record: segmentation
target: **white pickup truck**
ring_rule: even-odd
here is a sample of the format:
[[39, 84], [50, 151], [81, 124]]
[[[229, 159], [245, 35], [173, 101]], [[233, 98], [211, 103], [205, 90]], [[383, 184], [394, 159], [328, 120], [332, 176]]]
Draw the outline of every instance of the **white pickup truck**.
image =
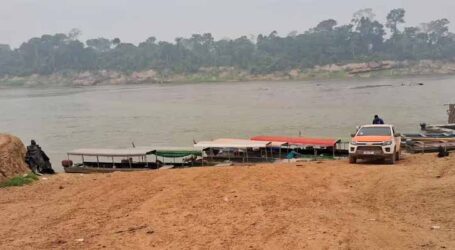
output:
[[388, 160], [392, 164], [393, 164], [400, 159], [401, 149], [401, 135], [395, 132], [395, 129], [393, 125], [364, 125], [359, 128], [356, 133], [352, 135], [352, 139], [349, 148], [349, 163], [356, 163], [357, 159], [375, 160], [380, 159]]

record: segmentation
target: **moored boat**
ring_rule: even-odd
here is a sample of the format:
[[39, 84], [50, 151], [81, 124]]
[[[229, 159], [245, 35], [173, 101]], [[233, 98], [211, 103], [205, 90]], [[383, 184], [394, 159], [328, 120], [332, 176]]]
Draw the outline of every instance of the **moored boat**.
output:
[[427, 133], [438, 133], [455, 134], [455, 124], [430, 124], [422, 123], [421, 125], [420, 123], [421, 129], [421, 130], [426, 132]]
[[447, 151], [451, 151], [455, 150], [455, 142], [435, 142], [415, 141], [408, 141], [404, 144], [408, 152], [413, 153], [422, 153], [439, 152], [441, 148]]
[[455, 134], [445, 133], [430, 133], [425, 133], [405, 134], [402, 135], [402, 137], [403, 141], [407, 141], [410, 140], [415, 141], [436, 142], [455, 142]]
[[[168, 168], [188, 166], [193, 166], [199, 164], [198, 158], [202, 157], [202, 152], [195, 149], [171, 148], [136, 147], [138, 148], [114, 149], [78, 149], [67, 153], [68, 159], [61, 162], [65, 172], [70, 173], [107, 173], [121, 171], [127, 172], [136, 171], [143, 171], [147, 170], [158, 169], [164, 166]], [[75, 156], [81, 160], [77, 163], [72, 163]]]

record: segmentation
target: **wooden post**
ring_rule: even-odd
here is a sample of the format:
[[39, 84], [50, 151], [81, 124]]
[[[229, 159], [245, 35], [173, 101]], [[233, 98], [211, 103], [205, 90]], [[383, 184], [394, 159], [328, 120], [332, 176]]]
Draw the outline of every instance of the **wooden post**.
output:
[[204, 165], [204, 149], [202, 149], [201, 154], [201, 167], [205, 166]]
[[[288, 143], [288, 147], [287, 154], [289, 154], [289, 151], [290, 147]], [[288, 159], [288, 163], [290, 163], [290, 159], [291, 158], [287, 157]]]
[[447, 110], [448, 116], [448, 123], [451, 124], [455, 124], [455, 104], [449, 104], [449, 109]]
[[210, 148], [209, 151], [210, 151], [210, 155], [209, 160], [212, 162], [214, 162], [214, 158], [213, 157], [214, 153], [213, 152], [213, 148]]

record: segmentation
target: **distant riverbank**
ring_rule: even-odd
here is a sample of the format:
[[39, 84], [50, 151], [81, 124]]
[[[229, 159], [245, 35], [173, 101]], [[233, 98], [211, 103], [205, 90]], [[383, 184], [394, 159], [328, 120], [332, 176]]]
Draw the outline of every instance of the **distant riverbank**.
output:
[[22, 87], [45, 86], [83, 86], [106, 85], [116, 85], [146, 83], [181, 83], [214, 82], [264, 81], [309, 80], [346, 79], [361, 79], [391, 77], [420, 76], [427, 75], [446, 75], [455, 74], [455, 62], [436, 61], [428, 60], [420, 61], [383, 61], [364, 63], [336, 64], [317, 66], [311, 69], [295, 69], [264, 74], [254, 74], [250, 72], [232, 67], [201, 68], [196, 72], [188, 74], [170, 73], [159, 72], [152, 69], [144, 71], [127, 73], [123, 72], [103, 70], [97, 71], [73, 72], [56, 73], [48, 75], [12, 76], [7, 76], [0, 78], [0, 86]]

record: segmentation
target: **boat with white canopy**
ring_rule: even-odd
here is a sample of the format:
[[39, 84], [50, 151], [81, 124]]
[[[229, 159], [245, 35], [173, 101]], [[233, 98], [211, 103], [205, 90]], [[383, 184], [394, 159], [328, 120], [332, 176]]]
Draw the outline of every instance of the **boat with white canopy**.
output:
[[[136, 148], [113, 149], [79, 149], [71, 151], [67, 153], [67, 160], [62, 161], [62, 165], [66, 173], [87, 173], [98, 172], [102, 173], [106, 172], [125, 171], [140, 171], [154, 169], [158, 169], [164, 166], [168, 168], [172, 167], [191, 166], [196, 165], [198, 159], [202, 157], [202, 151], [191, 148], [174, 148], [146, 147], [134, 147]], [[74, 158], [80, 159], [79, 163], [73, 163]]]

